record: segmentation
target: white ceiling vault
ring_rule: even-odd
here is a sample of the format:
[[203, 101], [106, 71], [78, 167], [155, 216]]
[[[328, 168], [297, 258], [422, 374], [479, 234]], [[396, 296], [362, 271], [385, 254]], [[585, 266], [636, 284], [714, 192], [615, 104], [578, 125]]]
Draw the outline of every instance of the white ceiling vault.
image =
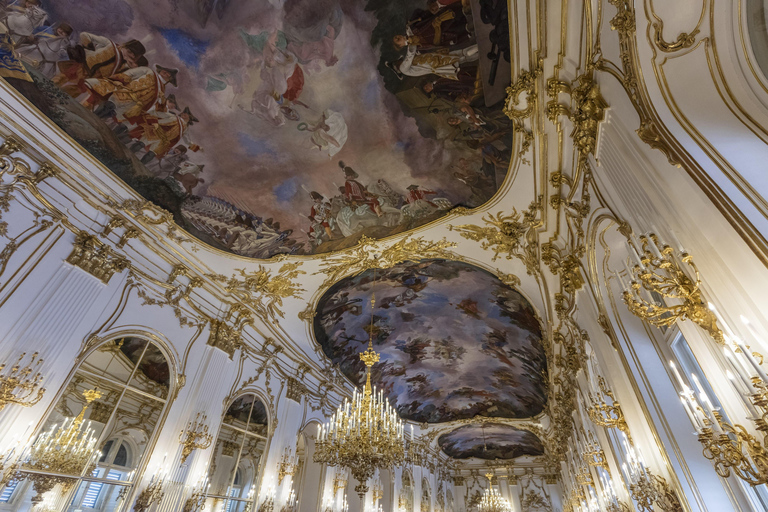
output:
[[[509, 167], [492, 198], [476, 208], [459, 207], [409, 231], [377, 239], [364, 237], [348, 248], [321, 254], [281, 255], [262, 260], [237, 255], [207, 245], [177, 226], [167, 212], [147, 202], [5, 82], [0, 83], [0, 132], [22, 143], [13, 156], [24, 155], [36, 173], [45, 161], [59, 172], [28, 187], [31, 197], [44, 197], [52, 218], [71, 235], [96, 233], [96, 241], [131, 263], [120, 268], [149, 305], [172, 309], [184, 329], [218, 328], [211, 342], [230, 352], [258, 354], [266, 368], [273, 360], [297, 371], [317, 407], [305, 420], [322, 419], [353, 384], [326, 356], [315, 332], [316, 307], [333, 285], [373, 269], [385, 270], [425, 260], [447, 260], [477, 267], [525, 298], [539, 323], [546, 360], [547, 405], [533, 414], [497, 416], [490, 412], [454, 420], [413, 422], [417, 437], [432, 453], [440, 452], [440, 439], [464, 427], [495, 428], [496, 438], [515, 427], [540, 437], [544, 452], [519, 450], [520, 458], [489, 461], [480, 458], [452, 459], [449, 466], [458, 473], [489, 466], [532, 468], [545, 475], [561, 460], [577, 406], [573, 383], [585, 379], [585, 362], [594, 360], [612, 369], [617, 388], [635, 392], [639, 385], [622, 373], [630, 364], [619, 347], [606, 277], [610, 250], [623, 251], [623, 233], [661, 229], [698, 254], [699, 268], [719, 277], [708, 282], [712, 295], [732, 297], [748, 310], [758, 307], [730, 288], [722, 294], [734, 272], [764, 272], [768, 256], [765, 180], [743, 148], [759, 147], [762, 154], [767, 133], [761, 129], [766, 111], [765, 76], [734, 71], [730, 66], [748, 67], [750, 57], [732, 37], [743, 21], [719, 4], [692, 1], [675, 10], [661, 2], [601, 1], [553, 3], [544, 1], [510, 2], [511, 84], [505, 106], [515, 129]], [[652, 444], [667, 442], [666, 434], [645, 422], [649, 410], [638, 400], [627, 405], [627, 415], [642, 423], [636, 435]], [[761, 282], [734, 279], [746, 297], [765, 297]], [[465, 312], [473, 307], [457, 288], [451, 306]], [[721, 67], [708, 66], [705, 59], [735, 51], [739, 58], [719, 60]], [[710, 249], [721, 242], [737, 249], [726, 255]], [[663, 43], [684, 32], [692, 36], [676, 45]], [[370, 316], [364, 292], [360, 295], [361, 317]], [[666, 226], [649, 225], [649, 216], [669, 219]], [[517, 434], [508, 433], [511, 444], [525, 444]], [[647, 454], [662, 466], [664, 455]], [[700, 219], [708, 219], [705, 237]], [[663, 30], [652, 28], [663, 18]], [[729, 36], [718, 33], [726, 24]], [[468, 347], [479, 340], [462, 340]], [[691, 80], [702, 86], [690, 90]]]

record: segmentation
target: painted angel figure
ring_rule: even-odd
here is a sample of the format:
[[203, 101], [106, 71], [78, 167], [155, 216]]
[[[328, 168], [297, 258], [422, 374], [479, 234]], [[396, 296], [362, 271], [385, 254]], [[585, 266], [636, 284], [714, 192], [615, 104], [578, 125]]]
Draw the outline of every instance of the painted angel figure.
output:
[[300, 123], [297, 128], [302, 131], [306, 130], [312, 132], [311, 141], [318, 150], [327, 152], [330, 158], [337, 154], [343, 147], [347, 140], [348, 136], [348, 129], [345, 120], [341, 114], [327, 108], [323, 113], [322, 118], [313, 127], [305, 123]]

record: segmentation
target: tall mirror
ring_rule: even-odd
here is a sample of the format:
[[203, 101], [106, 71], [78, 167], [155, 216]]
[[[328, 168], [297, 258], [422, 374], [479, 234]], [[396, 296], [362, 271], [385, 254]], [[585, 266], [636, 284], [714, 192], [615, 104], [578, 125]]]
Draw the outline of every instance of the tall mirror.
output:
[[413, 480], [411, 474], [407, 469], [403, 469], [401, 477], [401, 489], [398, 501], [398, 506], [401, 511], [406, 512], [413, 512], [414, 497]]
[[238, 397], [230, 405], [225, 413], [213, 452], [208, 472], [208, 481], [209, 485], [205, 502], [205, 510], [215, 512], [244, 512], [248, 510], [255, 510], [254, 504], [268, 438], [268, 415], [265, 405], [254, 394], [246, 394]]
[[130, 492], [143, 459], [148, 453], [171, 391], [171, 370], [166, 357], [158, 345], [141, 338], [127, 337], [105, 342], [87, 356], [69, 381], [47, 417], [21, 467], [21, 479], [9, 482], [0, 492], [0, 510], [25, 512], [31, 510], [103, 511], [110, 512], [120, 509]]

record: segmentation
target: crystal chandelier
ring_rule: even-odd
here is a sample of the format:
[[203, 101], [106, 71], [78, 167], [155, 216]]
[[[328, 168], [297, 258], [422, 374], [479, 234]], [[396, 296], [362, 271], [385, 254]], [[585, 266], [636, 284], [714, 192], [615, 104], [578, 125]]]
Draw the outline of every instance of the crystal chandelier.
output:
[[504, 498], [501, 495], [497, 490], [493, 488], [492, 483], [493, 474], [489, 472], [485, 475], [488, 480], [488, 487], [484, 492], [479, 503], [478, 508], [480, 512], [511, 512], [512, 510], [510, 503]]
[[380, 360], [380, 355], [373, 350], [372, 338], [373, 334], [373, 311], [375, 300], [375, 293], [371, 300], [371, 324], [368, 348], [359, 355], [366, 367], [366, 383], [362, 392], [356, 389], [351, 400], [345, 399], [328, 422], [321, 426], [314, 456], [314, 462], [349, 468], [351, 473], [359, 482], [355, 489], [361, 499], [368, 490], [368, 480], [373, 477], [376, 469], [383, 469], [402, 464], [404, 460], [404, 424], [381, 391], [371, 385], [371, 367]]

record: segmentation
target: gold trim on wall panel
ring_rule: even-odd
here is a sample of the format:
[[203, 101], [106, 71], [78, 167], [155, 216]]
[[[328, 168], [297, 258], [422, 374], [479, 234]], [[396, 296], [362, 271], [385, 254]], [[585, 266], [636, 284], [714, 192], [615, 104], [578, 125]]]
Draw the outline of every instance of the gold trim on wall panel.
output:
[[[589, 230], [590, 234], [587, 255], [591, 280], [596, 282], [590, 297], [597, 309], [598, 314], [608, 315], [614, 319], [613, 326], [619, 330], [624, 340], [629, 340], [626, 330], [617, 311], [617, 307], [608, 281], [600, 278], [606, 276], [607, 265], [611, 254], [610, 248], [605, 239], [605, 234], [613, 225], [620, 226], [620, 221], [611, 214], [604, 214], [595, 216]], [[637, 381], [637, 377], [630, 365], [630, 357], [638, 370], [638, 374], [646, 389], [655, 411], [662, 411], [650, 385], [650, 381], [643, 371], [636, 354], [629, 342], [625, 344], [630, 353], [628, 357], [616, 339], [616, 351], [630, 386], [636, 397], [641, 411], [649, 427], [653, 439], [666, 466], [668, 476], [672, 479], [673, 485], [685, 507], [689, 510], [688, 498], [681, 485], [660, 435], [648, 405]], [[661, 424], [680, 464], [699, 507], [706, 512], [706, 507], [675, 438], [671, 433], [669, 425], [660, 413], [659, 415]], [[598, 238], [604, 250], [603, 266], [599, 266], [597, 259], [597, 244]], [[611, 312], [607, 308], [600, 282], [603, 282], [611, 307]], [[605, 222], [609, 223], [600, 231], [600, 226]]]
[[[764, 266], [768, 267], [768, 241], [749, 219], [723, 191], [715, 181], [711, 178], [672, 134], [661, 119], [650, 99], [638, 58], [636, 32], [634, 23], [624, 23], [625, 20], [634, 20], [634, 11], [629, 0], [612, 0], [612, 4], [617, 7], [618, 12], [611, 23], [618, 30], [623, 70], [606, 61], [598, 61], [598, 69], [607, 73], [617, 79], [624, 88], [640, 118], [641, 124], [638, 133], [642, 140], [656, 149], [661, 149], [673, 164], [679, 164], [721, 213]], [[649, 21], [646, 32], [648, 36], [652, 28]], [[652, 127], [651, 133], [646, 131]]]

